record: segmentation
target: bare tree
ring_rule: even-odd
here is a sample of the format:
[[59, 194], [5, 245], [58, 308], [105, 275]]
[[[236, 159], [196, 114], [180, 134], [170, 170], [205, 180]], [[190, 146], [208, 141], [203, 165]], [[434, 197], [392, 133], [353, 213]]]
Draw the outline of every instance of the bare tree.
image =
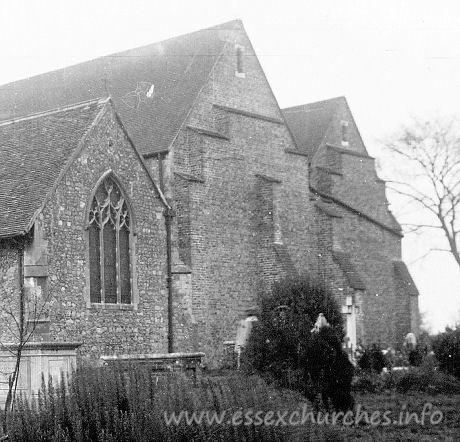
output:
[[24, 349], [36, 330], [37, 326], [46, 314], [49, 298], [49, 293], [42, 293], [40, 288], [32, 288], [26, 289], [24, 283], [23, 265], [24, 261], [24, 252], [23, 243], [18, 246], [18, 273], [17, 277], [18, 285], [18, 291], [9, 292], [0, 286], [0, 311], [2, 318], [2, 324], [8, 335], [12, 338], [13, 342], [7, 344], [0, 341], [0, 349], [4, 351], [10, 355], [14, 365], [10, 371], [0, 373], [5, 377], [8, 387], [2, 418], [2, 428], [3, 434], [7, 434], [7, 420], [8, 412], [12, 410], [17, 390], [22, 358]]
[[428, 121], [414, 120], [413, 124], [405, 127], [390, 141], [384, 144], [391, 153], [393, 164], [397, 165], [391, 169], [398, 171], [392, 174], [394, 179], [388, 181], [388, 189], [403, 197], [407, 207], [414, 208], [414, 204], [420, 209], [415, 217], [413, 216], [410, 223], [404, 224], [405, 230], [411, 232], [419, 232], [436, 231], [441, 232], [444, 239], [444, 247], [432, 247], [431, 250], [450, 252], [460, 269], [460, 125], [457, 119], [450, 117]]

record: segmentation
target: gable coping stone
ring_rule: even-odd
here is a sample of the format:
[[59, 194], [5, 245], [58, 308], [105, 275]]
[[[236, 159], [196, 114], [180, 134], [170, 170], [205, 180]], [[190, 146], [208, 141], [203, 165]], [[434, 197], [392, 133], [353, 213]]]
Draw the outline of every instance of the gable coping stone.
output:
[[205, 182], [205, 180], [194, 175], [184, 172], [178, 171], [174, 171], [173, 173], [178, 176], [188, 181], [203, 183]]
[[261, 120], [281, 125], [285, 125], [285, 122], [283, 120], [269, 116], [257, 113], [250, 111], [239, 109], [218, 104], [214, 104], [214, 106], [225, 111], [232, 113], [238, 114], [244, 116]]
[[359, 157], [364, 158], [371, 160], [375, 160], [375, 158], [366, 154], [364, 154], [350, 150], [328, 143], [326, 143], [326, 147], [330, 148], [334, 150], [339, 153], [346, 154]]
[[281, 184], [282, 182], [281, 180], [276, 178], [270, 177], [266, 175], [262, 174], [255, 174], [256, 176], [257, 177], [262, 179], [266, 181], [277, 183]]
[[315, 166], [316, 169], [323, 171], [330, 174], [341, 176], [343, 176], [343, 173], [339, 172], [323, 166]]
[[375, 224], [388, 231], [402, 238], [404, 236], [401, 231], [390, 227], [386, 225], [355, 208], [337, 198], [333, 196], [320, 191], [311, 186], [311, 191], [320, 196], [326, 199], [328, 199], [336, 203], [354, 213], [369, 221], [374, 224]]
[[308, 153], [299, 150], [293, 149], [285, 149], [285, 153], [297, 155], [307, 157], [308, 159], [309, 155]]
[[226, 140], [230, 140], [230, 138], [226, 135], [220, 132], [213, 130], [195, 126], [191, 125], [187, 125], [187, 128], [195, 132], [217, 138]]

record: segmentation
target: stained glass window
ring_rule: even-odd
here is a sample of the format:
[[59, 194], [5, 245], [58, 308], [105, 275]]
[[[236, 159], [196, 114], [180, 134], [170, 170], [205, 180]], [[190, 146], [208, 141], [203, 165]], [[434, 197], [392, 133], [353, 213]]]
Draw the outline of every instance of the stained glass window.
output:
[[89, 254], [90, 276], [90, 301], [94, 303], [115, 303], [131, 304], [130, 238], [130, 215], [128, 207], [120, 189], [112, 177], [108, 175], [96, 190], [89, 212]]

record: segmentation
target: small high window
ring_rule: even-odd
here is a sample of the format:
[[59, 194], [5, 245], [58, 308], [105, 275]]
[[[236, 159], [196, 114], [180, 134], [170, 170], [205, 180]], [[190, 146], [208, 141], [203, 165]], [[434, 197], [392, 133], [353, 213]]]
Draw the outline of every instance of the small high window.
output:
[[243, 66], [243, 52], [241, 47], [238, 47], [237, 50], [237, 72], [240, 73], [244, 73]]
[[347, 147], [349, 145], [348, 136], [348, 121], [341, 120], [341, 143], [343, 147]]
[[244, 47], [239, 45], [236, 45], [236, 70], [235, 74], [236, 76], [241, 78], [245, 78], [244, 63], [243, 64], [244, 51]]
[[120, 304], [131, 304], [132, 300], [131, 291], [131, 271], [130, 258], [131, 218], [129, 208], [121, 190], [113, 177], [109, 175], [99, 185], [92, 200], [88, 216], [90, 284], [90, 302], [95, 303]]

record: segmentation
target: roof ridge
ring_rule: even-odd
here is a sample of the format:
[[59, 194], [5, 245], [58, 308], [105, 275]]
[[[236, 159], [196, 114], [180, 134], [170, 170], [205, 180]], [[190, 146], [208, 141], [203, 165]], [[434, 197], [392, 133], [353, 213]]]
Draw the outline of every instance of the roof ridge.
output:
[[[26, 116], [36, 112], [41, 112], [53, 107], [68, 105], [78, 101], [110, 96], [116, 105], [126, 127], [136, 144], [143, 154], [159, 151], [167, 151], [189, 112], [196, 96], [203, 88], [226, 43], [225, 35], [233, 33], [222, 28], [233, 29], [235, 34], [242, 33], [244, 29], [239, 21], [218, 25], [222, 29], [214, 28], [205, 32], [196, 31], [188, 36], [172, 36], [168, 42], [150, 44], [144, 47], [132, 48], [111, 55], [98, 56], [91, 60], [84, 60], [75, 64], [19, 80], [0, 86], [0, 122]], [[146, 93], [144, 82], [155, 85], [155, 92], [149, 96], [149, 103], [145, 98]], [[53, 87], [47, 88], [50, 83]]]
[[[219, 30], [223, 30], [228, 29], [223, 26], [230, 24], [238, 22], [242, 28], [243, 26], [242, 21], [238, 19], [233, 20], [216, 25], [192, 31], [177, 35], [172, 36], [161, 40], [156, 41], [132, 48], [122, 50], [112, 53], [95, 57], [95, 58], [76, 63], [76, 65], [96, 60], [101, 58], [105, 58], [114, 56], [128, 52], [134, 51], [161, 44], [171, 41], [184, 38], [190, 36], [206, 31]], [[63, 67], [68, 68], [74, 66], [74, 65]], [[56, 70], [63, 69], [64, 68], [60, 68]], [[231, 28], [232, 30], [235, 28]]]
[[[170, 37], [144, 45], [138, 47], [132, 48], [118, 52], [113, 54], [109, 54], [105, 56], [97, 57], [100, 58], [110, 56], [118, 53], [125, 52], [138, 49], [145, 47], [151, 46], [157, 44], [164, 43], [168, 41], [189, 36], [195, 34], [205, 31], [218, 30], [226, 30], [225, 26], [231, 23], [237, 24], [237, 21], [241, 27], [242, 25], [242, 20], [238, 19], [234, 19], [217, 25], [211, 26], [188, 32]], [[232, 30], [235, 28], [231, 28]]]
[[150, 47], [197, 34], [204, 31], [219, 30], [225, 30], [225, 25], [229, 25], [231, 23], [238, 24], [244, 29], [241, 19], [235, 19], [227, 22], [193, 31], [187, 32], [183, 34], [171, 36], [164, 39], [140, 45], [133, 48], [129, 48], [106, 54], [95, 56], [92, 58], [77, 62], [72, 64], [59, 67], [55, 69], [49, 70], [35, 74], [29, 77], [22, 78], [4, 83], [0, 85], [0, 90], [5, 86], [9, 86], [15, 83], [48, 74], [67, 69], [104, 58], [108, 58], [134, 51]]
[[[224, 27], [230, 24], [238, 24], [239, 26], [243, 26], [243, 24], [242, 20], [237, 18], [237, 19], [230, 20], [216, 25], [200, 29], [189, 33], [190, 34], [196, 32], [204, 31], [208, 30], [221, 29], [227, 29]], [[184, 35], [188, 35], [188, 34], [184, 34]]]
[[93, 99], [75, 103], [70, 105], [55, 108], [48, 110], [30, 114], [23, 116], [0, 121], [0, 126], [4, 126], [15, 123], [51, 115], [58, 113], [64, 112], [70, 110], [76, 109], [94, 104], [103, 105], [107, 103], [111, 100], [109, 96], [104, 98]]

